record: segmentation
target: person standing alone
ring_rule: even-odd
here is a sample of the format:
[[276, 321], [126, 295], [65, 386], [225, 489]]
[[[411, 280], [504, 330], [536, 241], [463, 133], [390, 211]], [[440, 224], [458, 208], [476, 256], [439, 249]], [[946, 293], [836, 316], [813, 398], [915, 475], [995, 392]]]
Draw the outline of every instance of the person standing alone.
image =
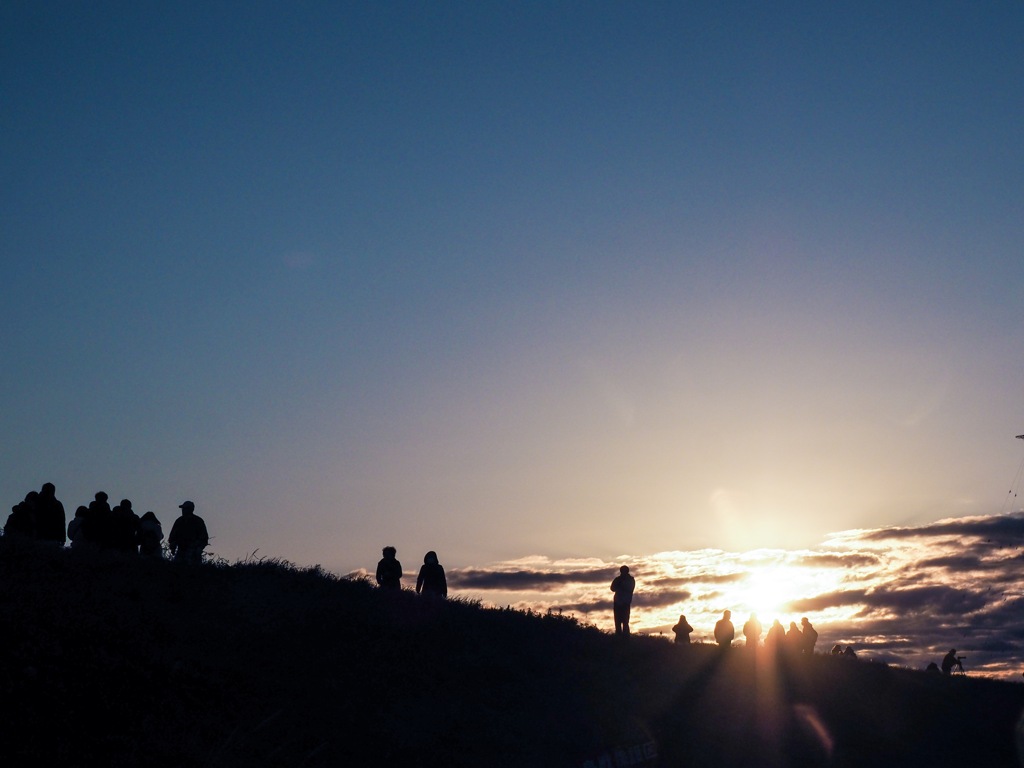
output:
[[186, 501], [179, 507], [182, 511], [181, 515], [174, 523], [167, 541], [175, 560], [189, 564], [200, 564], [202, 560], [202, 553], [210, 541], [205, 523], [202, 518], [194, 514], [195, 504], [191, 501]]
[[635, 578], [630, 575], [628, 566], [622, 565], [618, 576], [613, 579], [610, 589], [614, 593], [613, 610], [616, 634], [629, 634], [629, 623], [632, 597], [635, 587]]

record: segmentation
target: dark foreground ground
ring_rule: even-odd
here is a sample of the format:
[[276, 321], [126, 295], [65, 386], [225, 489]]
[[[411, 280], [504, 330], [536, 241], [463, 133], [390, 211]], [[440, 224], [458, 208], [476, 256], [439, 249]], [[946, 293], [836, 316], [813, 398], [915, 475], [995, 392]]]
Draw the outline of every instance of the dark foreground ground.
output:
[[682, 650], [659, 638], [616, 638], [559, 617], [482, 609], [468, 602], [428, 603], [410, 593], [384, 594], [365, 583], [337, 579], [317, 569], [300, 570], [275, 562], [182, 568], [170, 563], [37, 549], [13, 549], [0, 540], [0, 691], [0, 766], [575, 766], [579, 768], [653, 766], [1020, 766], [1024, 685], [980, 679], [952, 679], [827, 656], [782, 664], [738, 650], [723, 654], [705, 645]]

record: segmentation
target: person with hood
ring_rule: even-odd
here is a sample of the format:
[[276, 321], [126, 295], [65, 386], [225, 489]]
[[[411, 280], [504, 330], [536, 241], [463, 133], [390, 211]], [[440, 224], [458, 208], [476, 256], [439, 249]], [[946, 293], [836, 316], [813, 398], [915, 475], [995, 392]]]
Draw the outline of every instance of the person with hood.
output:
[[437, 553], [429, 550], [424, 557], [424, 562], [419, 572], [416, 583], [416, 592], [424, 596], [443, 598], [447, 598], [447, 583], [444, 569], [438, 561]]
[[680, 614], [678, 623], [671, 628], [675, 636], [675, 642], [678, 644], [690, 644], [690, 634], [693, 630], [692, 626], [687, 622], [685, 615]]
[[731, 621], [731, 611], [726, 609], [723, 613], [723, 618], [716, 623], [714, 630], [714, 636], [719, 646], [724, 649], [729, 648], [734, 638], [735, 632], [733, 623]]
[[629, 566], [622, 565], [618, 576], [613, 579], [610, 588], [614, 594], [613, 603], [613, 611], [616, 634], [628, 635], [632, 596], [635, 589], [635, 579], [629, 572]]
[[178, 507], [182, 510], [181, 515], [173, 524], [168, 540], [168, 544], [175, 560], [189, 564], [200, 564], [202, 560], [202, 553], [209, 542], [209, 538], [206, 525], [202, 518], [194, 514], [195, 504], [191, 501], [186, 501]]
[[764, 646], [773, 652], [777, 652], [783, 648], [785, 644], [786, 633], [784, 628], [779, 620], [775, 619], [767, 634]]
[[138, 527], [138, 542], [140, 555], [148, 557], [162, 557], [162, 542], [164, 538], [161, 523], [152, 511], [147, 511], [140, 520]]
[[383, 558], [378, 562], [376, 573], [376, 580], [380, 588], [401, 590], [402, 565], [396, 558], [397, 551], [395, 547], [391, 546], [385, 546], [382, 551]]

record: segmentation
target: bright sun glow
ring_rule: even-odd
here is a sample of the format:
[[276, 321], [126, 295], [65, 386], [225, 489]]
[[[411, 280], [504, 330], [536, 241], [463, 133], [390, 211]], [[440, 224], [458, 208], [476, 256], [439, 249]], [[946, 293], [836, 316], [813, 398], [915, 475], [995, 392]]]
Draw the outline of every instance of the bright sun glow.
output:
[[770, 621], [776, 618], [782, 619], [790, 613], [786, 606], [794, 600], [816, 594], [831, 588], [833, 584], [824, 584], [822, 572], [818, 570], [781, 564], [753, 568], [748, 576], [729, 591], [732, 602], [740, 612], [756, 612], [762, 621]]

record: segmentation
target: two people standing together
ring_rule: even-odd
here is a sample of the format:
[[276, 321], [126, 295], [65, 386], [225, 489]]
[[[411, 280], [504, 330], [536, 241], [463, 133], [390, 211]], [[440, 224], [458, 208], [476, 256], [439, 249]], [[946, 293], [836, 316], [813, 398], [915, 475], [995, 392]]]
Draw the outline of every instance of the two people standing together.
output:
[[[425, 596], [447, 598], [447, 583], [444, 569], [439, 562], [436, 552], [430, 550], [424, 557], [424, 562], [420, 569], [416, 584], [416, 592]], [[377, 583], [381, 588], [388, 589], [400, 590], [403, 571], [401, 563], [397, 559], [397, 549], [392, 546], [385, 546], [382, 551], [382, 558], [377, 565], [376, 576]]]

